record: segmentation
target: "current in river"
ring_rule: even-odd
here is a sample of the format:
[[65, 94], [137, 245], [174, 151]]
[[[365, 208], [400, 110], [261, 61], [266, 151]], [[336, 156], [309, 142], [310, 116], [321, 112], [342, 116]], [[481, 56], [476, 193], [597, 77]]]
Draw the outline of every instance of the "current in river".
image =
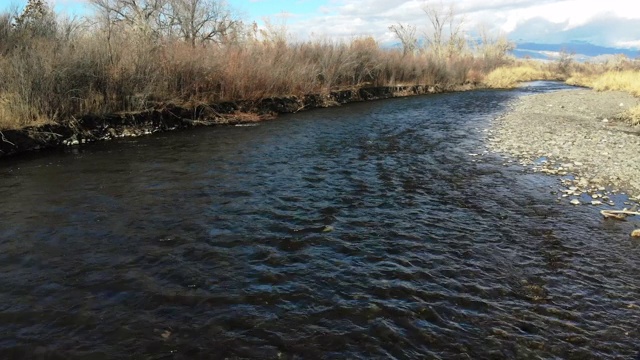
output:
[[515, 359], [636, 359], [640, 348], [640, 242], [627, 237], [634, 224], [604, 221], [593, 206], [576, 207], [557, 201], [558, 178], [533, 173], [501, 154], [486, 152], [491, 123], [517, 97], [547, 91], [572, 91], [558, 83], [535, 83], [514, 91], [478, 91], [392, 99], [292, 114], [252, 126], [202, 128], [94, 144], [69, 150], [28, 155], [0, 160], [0, 359]]

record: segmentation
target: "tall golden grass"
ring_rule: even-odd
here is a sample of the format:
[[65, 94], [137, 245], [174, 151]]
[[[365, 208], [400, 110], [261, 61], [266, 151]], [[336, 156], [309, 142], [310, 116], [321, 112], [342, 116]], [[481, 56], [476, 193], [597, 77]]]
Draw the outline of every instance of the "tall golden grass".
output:
[[517, 87], [519, 83], [537, 80], [560, 80], [561, 76], [546, 64], [540, 62], [530, 61], [520, 61], [510, 65], [497, 68], [490, 72], [484, 77], [483, 84], [490, 88], [500, 88], [504, 89]]
[[[556, 62], [517, 61], [505, 66], [496, 68], [484, 77], [483, 84], [490, 88], [512, 88], [523, 82], [538, 80], [562, 80], [571, 85], [587, 87], [599, 91], [623, 91], [640, 98], [640, 60], [632, 60], [620, 55], [604, 63], [575, 63], [562, 58]], [[640, 124], [640, 105], [623, 112], [620, 117], [635, 125]]]
[[576, 73], [566, 81], [569, 84], [588, 87], [598, 91], [622, 91], [627, 92], [635, 96], [640, 97], [640, 70], [626, 70], [624, 71], [608, 70], [600, 74]]
[[626, 111], [621, 115], [625, 118], [633, 125], [639, 125], [640, 123], [640, 106], [635, 106]]

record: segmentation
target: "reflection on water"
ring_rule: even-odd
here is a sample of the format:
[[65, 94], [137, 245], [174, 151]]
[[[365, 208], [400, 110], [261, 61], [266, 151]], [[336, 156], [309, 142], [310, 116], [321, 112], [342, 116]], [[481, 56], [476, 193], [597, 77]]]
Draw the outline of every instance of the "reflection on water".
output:
[[560, 205], [550, 193], [557, 180], [503, 165], [505, 159], [484, 152], [485, 129], [509, 100], [523, 93], [553, 90], [558, 84], [542, 83], [515, 92], [487, 91], [396, 99], [291, 115], [253, 127], [218, 127], [96, 144], [74, 154], [45, 154], [0, 162], [0, 352], [3, 358], [363, 358], [576, 358], [633, 358], [638, 354], [640, 314], [640, 244], [626, 236], [634, 224], [604, 223], [595, 208]]

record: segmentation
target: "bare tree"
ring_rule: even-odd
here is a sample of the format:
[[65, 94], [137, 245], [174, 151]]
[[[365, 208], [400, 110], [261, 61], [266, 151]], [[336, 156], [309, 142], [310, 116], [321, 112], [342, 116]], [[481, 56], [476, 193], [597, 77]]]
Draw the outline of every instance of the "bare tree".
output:
[[113, 25], [122, 24], [139, 32], [144, 38], [155, 40], [165, 37], [179, 37], [194, 46], [198, 43], [211, 42], [223, 42], [239, 24], [232, 16], [226, 2], [222, 0], [90, 0], [102, 13], [107, 22]]
[[476, 55], [480, 56], [484, 61], [485, 70], [490, 70], [509, 61], [509, 53], [516, 47], [513, 43], [509, 41], [504, 34], [500, 34], [497, 36], [492, 36], [486, 26], [483, 25], [478, 28], [477, 32], [478, 36], [474, 44]]
[[162, 31], [164, 26], [166, 26], [163, 15], [167, 0], [90, 0], [102, 13], [107, 21], [111, 24], [123, 24], [138, 32], [145, 38], [149, 39], [159, 37]]
[[194, 46], [198, 43], [211, 42], [219, 43], [225, 41], [230, 34], [239, 23], [239, 22], [233, 19], [230, 11], [225, 1], [213, 0], [168, 0], [168, 5], [167, 10], [164, 14], [171, 25], [180, 35], [184, 40]]
[[574, 62], [575, 52], [567, 49], [568, 48], [562, 48], [558, 55], [555, 63], [557, 72], [567, 77], [570, 75], [572, 67]]
[[259, 30], [260, 37], [264, 45], [275, 45], [282, 46], [286, 45], [290, 36], [287, 24], [287, 18], [286, 13], [283, 13], [274, 19], [267, 17], [263, 18], [264, 27]]
[[452, 55], [461, 53], [467, 45], [463, 30], [464, 19], [456, 15], [455, 9], [452, 3], [447, 9], [441, 3], [439, 6], [429, 5], [424, 5], [423, 10], [427, 16], [431, 30], [425, 34], [427, 43], [430, 50], [437, 58], [447, 57], [451, 57]]
[[393, 25], [389, 26], [389, 30], [399, 39], [403, 47], [403, 54], [406, 55], [414, 52], [418, 47], [418, 40], [416, 36], [417, 27], [414, 25], [404, 24], [398, 23], [397, 25]]

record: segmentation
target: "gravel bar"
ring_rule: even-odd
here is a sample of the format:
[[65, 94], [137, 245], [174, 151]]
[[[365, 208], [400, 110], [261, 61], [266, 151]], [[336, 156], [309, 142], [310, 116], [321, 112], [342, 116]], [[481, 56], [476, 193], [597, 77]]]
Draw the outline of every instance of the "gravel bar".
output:
[[[516, 158], [524, 165], [531, 167], [534, 171], [563, 176], [562, 181], [567, 188], [563, 197], [577, 196], [581, 194], [591, 194], [590, 200], [595, 205], [608, 200], [606, 194], [602, 200], [602, 193], [623, 191], [634, 201], [640, 200], [640, 126], [630, 126], [618, 117], [621, 112], [640, 103], [638, 99], [629, 94], [621, 92], [600, 92], [582, 89], [572, 89], [520, 97], [509, 105], [510, 109], [493, 122], [489, 140], [489, 148], [493, 151], [507, 154]], [[581, 202], [575, 199], [571, 202], [576, 205]]]

